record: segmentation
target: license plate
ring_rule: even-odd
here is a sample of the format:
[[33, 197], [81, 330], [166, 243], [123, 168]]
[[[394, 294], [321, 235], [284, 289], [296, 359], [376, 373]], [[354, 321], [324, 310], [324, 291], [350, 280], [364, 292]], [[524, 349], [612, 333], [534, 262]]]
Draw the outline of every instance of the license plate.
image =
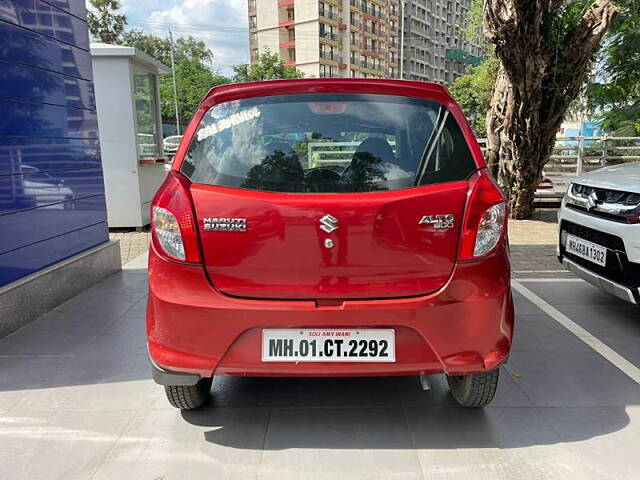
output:
[[567, 235], [566, 248], [567, 252], [571, 253], [577, 256], [590, 261], [601, 266], [606, 266], [607, 248], [572, 235]]
[[262, 335], [262, 361], [267, 362], [395, 362], [395, 331], [391, 329], [264, 329]]

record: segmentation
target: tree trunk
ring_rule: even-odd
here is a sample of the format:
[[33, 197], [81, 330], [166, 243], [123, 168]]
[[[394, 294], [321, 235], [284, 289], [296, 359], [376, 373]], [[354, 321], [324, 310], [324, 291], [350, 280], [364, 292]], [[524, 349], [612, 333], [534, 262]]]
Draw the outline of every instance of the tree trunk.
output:
[[552, 154], [556, 133], [571, 102], [576, 98], [589, 70], [593, 58], [602, 37], [611, 23], [616, 10], [611, 0], [596, 0], [575, 26], [564, 33], [553, 38], [551, 23], [559, 21], [562, 0], [485, 0], [484, 20], [486, 34], [493, 44], [501, 64], [493, 92], [491, 106], [487, 119], [488, 159], [493, 172], [497, 173], [497, 181], [508, 197], [511, 218], [522, 219], [531, 216], [536, 188], [542, 176], [542, 170]]

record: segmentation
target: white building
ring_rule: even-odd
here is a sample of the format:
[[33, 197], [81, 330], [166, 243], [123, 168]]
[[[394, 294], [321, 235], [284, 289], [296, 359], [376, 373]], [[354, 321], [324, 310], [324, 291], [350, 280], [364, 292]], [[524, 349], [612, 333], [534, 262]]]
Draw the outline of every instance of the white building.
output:
[[170, 73], [170, 69], [148, 55], [132, 47], [119, 46], [93, 42], [90, 47], [94, 74], [96, 105], [106, 195], [108, 222], [109, 227], [142, 227], [150, 223], [150, 203], [155, 192], [166, 176], [164, 161], [158, 75]]
[[404, 56], [403, 79], [435, 82], [450, 86], [454, 80], [465, 73], [466, 64], [480, 59], [483, 55], [483, 49], [478, 45], [467, 42], [462, 35], [467, 14], [472, 0], [404, 0]]
[[310, 77], [398, 78], [399, 74], [399, 0], [248, 0], [249, 29], [251, 62], [255, 62], [258, 55], [267, 51], [278, 53], [286, 65], [296, 67]]

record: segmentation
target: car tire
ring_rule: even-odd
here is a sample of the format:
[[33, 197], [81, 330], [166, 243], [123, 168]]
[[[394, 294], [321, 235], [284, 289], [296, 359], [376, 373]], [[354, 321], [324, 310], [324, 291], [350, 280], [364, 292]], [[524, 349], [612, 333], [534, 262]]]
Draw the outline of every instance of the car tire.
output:
[[203, 378], [196, 385], [188, 386], [165, 386], [165, 391], [168, 401], [173, 407], [185, 410], [195, 409], [203, 405], [209, 397], [209, 395], [212, 383], [212, 378]]
[[470, 374], [462, 376], [447, 376], [447, 380], [453, 398], [462, 406], [472, 408], [481, 408], [487, 406], [493, 399], [497, 390], [499, 375], [499, 369], [488, 372], [477, 374]]

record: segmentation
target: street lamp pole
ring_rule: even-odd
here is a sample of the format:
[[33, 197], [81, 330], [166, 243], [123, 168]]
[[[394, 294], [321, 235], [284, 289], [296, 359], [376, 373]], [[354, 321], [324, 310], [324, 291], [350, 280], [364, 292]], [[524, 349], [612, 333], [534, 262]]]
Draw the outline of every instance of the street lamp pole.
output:
[[174, 44], [173, 39], [172, 32], [169, 28], [170, 50], [171, 66], [172, 74], [173, 88], [175, 109], [176, 121], [177, 135], [181, 134], [180, 124], [179, 111], [177, 96], [177, 88], [175, 68], [174, 49]]

